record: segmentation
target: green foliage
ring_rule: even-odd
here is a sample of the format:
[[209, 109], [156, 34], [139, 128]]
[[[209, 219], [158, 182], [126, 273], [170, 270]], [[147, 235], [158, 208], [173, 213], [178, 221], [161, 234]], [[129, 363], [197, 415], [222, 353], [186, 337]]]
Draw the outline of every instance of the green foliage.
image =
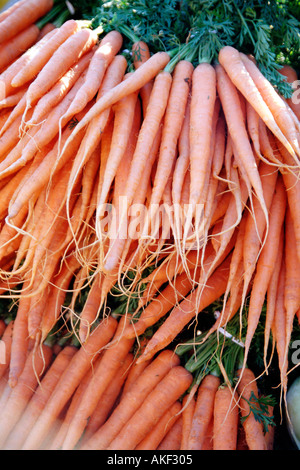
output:
[[258, 397], [257, 398], [252, 391], [249, 400], [246, 400], [243, 396], [242, 399], [248, 402], [249, 408], [249, 415], [241, 417], [242, 424], [248, 417], [252, 413], [253, 413], [255, 420], [262, 424], [264, 433], [268, 432], [268, 426], [275, 426], [274, 417], [269, 414], [268, 406], [275, 406], [277, 402], [276, 401], [273, 396], [270, 395], [266, 396], [262, 395]]

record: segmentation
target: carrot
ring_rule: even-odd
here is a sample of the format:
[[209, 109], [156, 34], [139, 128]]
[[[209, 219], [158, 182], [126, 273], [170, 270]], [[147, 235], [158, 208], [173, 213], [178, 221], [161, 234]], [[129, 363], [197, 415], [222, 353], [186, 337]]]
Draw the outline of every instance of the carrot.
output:
[[93, 378], [84, 394], [76, 412], [71, 422], [62, 447], [63, 450], [70, 450], [75, 448], [86, 426], [88, 418], [91, 416], [95, 409], [105, 390], [112, 380], [114, 375], [122, 363], [125, 359], [133, 344], [133, 340], [130, 340], [123, 338], [122, 333], [128, 321], [128, 320], [124, 315], [121, 319], [113, 339], [112, 345], [108, 347], [104, 353], [101, 361], [93, 374]]
[[280, 240], [280, 235], [284, 222], [286, 206], [286, 198], [284, 186], [282, 180], [278, 178], [270, 210], [270, 229], [267, 236], [266, 241], [256, 265], [256, 272], [254, 276], [252, 290], [251, 288], [250, 300], [247, 319], [247, 330], [246, 337], [244, 342], [245, 346], [245, 352], [244, 357], [246, 358], [248, 354], [253, 336], [255, 332], [268, 288], [271, 279], [279, 248]]
[[65, 370], [51, 396], [31, 431], [24, 442], [23, 449], [37, 449], [47, 434], [52, 425], [68, 401], [71, 397], [87, 371], [90, 367], [98, 352], [106, 345], [113, 335], [117, 325], [116, 320], [111, 317], [106, 317], [93, 331], [87, 341], [78, 351], [72, 359], [69, 365]]
[[99, 99], [90, 110], [85, 117], [75, 129], [72, 135], [66, 145], [68, 145], [71, 140], [81, 128], [85, 127], [93, 118], [97, 116], [103, 111], [113, 105], [125, 96], [138, 90], [158, 74], [158, 72], [162, 70], [169, 61], [171, 56], [164, 52], [159, 52], [154, 55], [134, 72], [130, 79], [120, 83]]
[[106, 70], [115, 56], [119, 51], [122, 45], [123, 39], [121, 34], [117, 31], [111, 31], [102, 38], [94, 53], [90, 62], [84, 84], [78, 91], [78, 92], [62, 119], [68, 120], [83, 109], [90, 100], [95, 96], [99, 89]]
[[[115, 104], [114, 109], [114, 124], [110, 150], [106, 163], [103, 178], [103, 182], [99, 196], [98, 205], [105, 204], [112, 184], [116, 176], [118, 168], [122, 160], [122, 158], [125, 153], [126, 148], [130, 141], [130, 135], [134, 120], [138, 95], [138, 91], [125, 97]], [[128, 80], [129, 76], [127, 75], [123, 79]], [[118, 205], [120, 201], [116, 201]]]
[[0, 319], [0, 337], [1, 339], [6, 328], [6, 324], [4, 320], [2, 319]]
[[164, 378], [171, 368], [180, 365], [179, 357], [170, 350], [164, 350], [145, 368], [132, 387], [123, 397], [108, 419], [90, 439], [82, 446], [81, 450], [100, 449], [106, 449], [110, 443], [118, 434], [137, 410], [143, 405], [145, 399], [162, 379]]
[[214, 406], [213, 441], [213, 450], [237, 450], [237, 441], [239, 417], [239, 411], [236, 403], [237, 399], [233, 394], [232, 390], [227, 386], [219, 388], [215, 395]]
[[157, 448], [157, 450], [161, 451], [164, 450], [180, 450], [181, 441], [182, 433], [182, 418], [180, 415], [179, 417], [168, 432], [161, 442]]
[[63, 416], [62, 421], [60, 424], [59, 429], [53, 438], [49, 446], [49, 450], [56, 450], [61, 449], [62, 444], [68, 429], [70, 423], [78, 405], [92, 377], [93, 371], [93, 367], [101, 361], [102, 353], [100, 353], [94, 362], [93, 366], [88, 369], [82, 380], [74, 392], [66, 407], [65, 413], [62, 411]]
[[11, 449], [14, 450], [20, 449], [26, 437], [29, 433], [32, 427], [38, 418], [58, 381], [63, 372], [68, 365], [77, 350], [72, 346], [66, 346], [61, 351], [54, 359], [49, 368], [46, 372], [35, 392], [14, 428], [6, 441], [4, 448], [7, 450]]
[[15, 61], [25, 51], [33, 45], [36, 41], [38, 37], [40, 29], [34, 23], [22, 31], [13, 37], [2, 43], [0, 47], [0, 71], [2, 71], [9, 65]]
[[[52, 87], [55, 83], [58, 80], [70, 69], [82, 55], [90, 51], [96, 43], [97, 39], [97, 32], [84, 28], [73, 34], [58, 47], [49, 60], [41, 70], [35, 79], [30, 85], [27, 91], [26, 98], [26, 108], [24, 112], [24, 121], [28, 109]], [[69, 54], [71, 50], [73, 54]]]
[[25, 408], [33, 394], [38, 384], [38, 380], [43, 374], [51, 362], [52, 356], [52, 349], [48, 346], [42, 345], [42, 346], [32, 350], [29, 354], [26, 360], [25, 366], [16, 386], [12, 390], [10, 395], [6, 403], [5, 409], [1, 415], [0, 420], [0, 438], [1, 448], [12, 430], [19, 420]]
[[[230, 46], [225, 46], [220, 50], [218, 58], [220, 63], [228, 74], [232, 82], [243, 95], [250, 103], [257, 112], [261, 118], [272, 132], [278, 138], [291, 154], [295, 156], [295, 152], [291, 144], [278, 126], [272, 113], [264, 100], [252, 78], [248, 72], [241, 55], [236, 49]], [[252, 65], [254, 65], [252, 61], [249, 61]]]
[[[9, 384], [11, 388], [15, 387], [22, 372], [25, 364], [29, 341], [28, 340], [28, 312], [31, 302], [30, 298], [25, 295], [20, 297], [17, 313], [14, 323], [14, 328], [11, 347], [11, 351], [9, 367]], [[25, 289], [27, 283], [25, 279], [23, 286]]]
[[141, 406], [129, 420], [119, 433], [108, 446], [108, 450], [133, 450], [147, 435], [154, 427], [169, 407], [175, 403], [179, 398], [189, 387], [192, 381], [192, 375], [181, 366], [175, 366], [170, 371], [158, 384], [147, 397]]
[[300, 151], [299, 144], [297, 138], [297, 132], [292, 119], [286, 107], [285, 103], [268, 80], [264, 76], [260, 71], [256, 64], [255, 64], [244, 54], [240, 53], [241, 59], [245, 66], [245, 67], [261, 95], [263, 99], [273, 116], [280, 129], [298, 156]]
[[226, 288], [230, 262], [230, 256], [228, 256], [209, 278], [205, 287], [202, 291], [199, 300], [198, 298], [199, 288], [203, 289], [201, 285], [193, 291], [177, 306], [172, 310], [168, 317], [154, 334], [148, 344], [144, 352], [137, 361], [139, 362], [147, 360], [160, 350], [169, 344], [192, 319], [196, 319], [198, 313], [217, 299], [224, 293]]
[[284, 298], [286, 333], [286, 357], [288, 357], [288, 348], [290, 343], [293, 330], [293, 325], [295, 316], [300, 307], [300, 290], [299, 283], [300, 261], [295, 254], [296, 242], [294, 229], [291, 216], [291, 210], [288, 208], [286, 215], [285, 222], [285, 277]]
[[[73, 67], [68, 70], [52, 87], [51, 89], [40, 98], [34, 106], [32, 116], [30, 120], [27, 120], [27, 126], [29, 127], [34, 124], [40, 123], [44, 116], [62, 100], [88, 66], [93, 55], [93, 51], [90, 51], [82, 56], [76, 63]], [[77, 120], [79, 118], [76, 116]]]
[[284, 229], [283, 227], [280, 236], [279, 244], [276, 259], [274, 264], [273, 271], [269, 284], [266, 296], [267, 303], [266, 308], [266, 317], [264, 329], [264, 362], [267, 370], [267, 355], [271, 330], [273, 324], [276, 306], [277, 294], [278, 283], [280, 272], [282, 265], [283, 252], [284, 236]]
[[229, 78], [222, 66], [216, 66], [217, 82], [217, 87], [227, 124], [236, 152], [239, 157], [247, 175], [257, 196], [258, 201], [262, 209], [267, 224], [268, 221], [268, 213], [264, 197], [261, 180], [259, 176], [258, 170], [255, 159], [245, 126], [240, 105], [240, 101], [238, 95], [237, 90]]
[[266, 442], [262, 427], [260, 422], [256, 421], [254, 414], [251, 411], [248, 402], [250, 399], [252, 392], [257, 399], [258, 397], [258, 392], [256, 380], [254, 373], [248, 367], [237, 370], [237, 376], [239, 380], [237, 390], [240, 397], [239, 404], [241, 415], [244, 419], [243, 424], [247, 445], [250, 450], [266, 450]]
[[6, 326], [5, 330], [1, 338], [1, 352], [0, 373], [0, 377], [1, 379], [9, 368], [9, 363], [11, 355], [12, 338], [13, 336], [14, 321], [10, 321]]
[[123, 385], [127, 378], [128, 374], [131, 369], [133, 360], [133, 356], [130, 352], [123, 363], [118, 370], [113, 379], [103, 394], [97, 406], [91, 416], [88, 422], [86, 427], [81, 445], [89, 439], [106, 421], [109, 417], [111, 413], [116, 405], [121, 393]]
[[190, 432], [187, 445], [188, 450], [202, 450], [204, 439], [210, 422], [213, 415], [215, 395], [220, 384], [220, 379], [218, 376], [211, 374], [207, 374], [202, 380], [198, 388], [194, 412], [192, 420]]
[[[137, 69], [151, 57], [150, 51], [148, 45], [144, 41], [140, 40], [132, 44], [132, 57], [134, 68]], [[141, 87], [139, 92], [141, 99], [142, 103], [143, 115], [145, 116], [153, 86], [153, 79]]]
[[16, 74], [30, 59], [34, 54], [38, 52], [38, 51], [48, 39], [55, 34], [55, 30], [49, 32], [46, 36], [38, 41], [31, 47], [27, 50], [17, 59], [3, 71], [0, 75], [0, 96], [1, 100], [6, 98], [10, 95], [15, 93], [18, 90], [12, 86], [11, 83], [12, 80]]
[[[73, 165], [68, 186], [67, 197], [67, 206], [68, 204], [68, 199], [71, 193], [72, 187], [74, 185], [83, 166], [87, 161], [91, 155], [94, 149], [100, 142], [102, 134], [111, 116], [110, 109], [106, 109], [101, 114], [91, 121], [87, 129]], [[127, 62], [124, 57], [120, 55], [115, 56], [107, 70], [101, 86], [97, 95], [96, 102], [100, 101], [102, 97], [108, 94], [123, 78]], [[67, 143], [77, 127], [83, 121], [81, 120], [76, 126], [72, 133], [67, 140], [61, 153], [58, 160], [59, 161], [67, 148]]]
[[5, 9], [1, 11], [0, 16], [0, 22], [1, 22], [6, 18], [13, 12], [20, 7], [22, 7], [26, 2], [26, 0], [19, 0], [18, 2], [14, 3]]
[[26, 86], [21, 88], [13, 94], [7, 97], [0, 102], [0, 109], [9, 108], [15, 107], [26, 92], [27, 88]]
[[37, 41], [39, 41], [40, 40], [50, 32], [57, 28], [57, 27], [54, 23], [48, 22], [50, 23], [46, 23], [40, 30], [39, 35]]
[[188, 450], [188, 441], [192, 423], [195, 407], [196, 402], [195, 398], [193, 394], [188, 393], [184, 397], [182, 403], [182, 414], [181, 412], [182, 420], [182, 432], [180, 446], [180, 450]]
[[159, 445], [168, 432], [178, 419], [181, 408], [181, 403], [177, 400], [162, 416], [154, 427], [146, 436], [135, 448], [135, 450], [155, 450]]
[[[168, 72], [162, 72], [156, 76], [146, 115], [142, 124], [139, 134], [135, 151], [134, 153], [125, 191], [125, 205], [119, 227], [119, 233], [124, 233], [129, 209], [133, 201], [135, 193], [139, 184], [140, 176], [145, 168], [147, 159], [151, 151], [151, 147], [156, 136], [167, 105], [167, 102], [172, 80], [172, 75]], [[117, 265], [122, 253], [122, 249], [125, 243], [125, 239], [117, 239], [112, 243], [104, 261], [104, 271], [109, 272]], [[132, 76], [122, 83], [128, 83], [152, 60], [150, 59], [137, 70], [136, 70]]]
[[56, 324], [62, 309], [70, 284], [75, 272], [79, 267], [79, 262], [75, 256], [66, 257], [65, 262], [58, 273], [52, 278], [50, 292], [46, 308], [41, 321], [41, 341], [45, 341], [45, 340], [50, 332]]
[[11, 83], [15, 87], [20, 87], [32, 80], [33, 80], [47, 63], [60, 45], [79, 30], [80, 25], [76, 20], [70, 19], [57, 28], [55, 34], [46, 42], [42, 48], [40, 48], [39, 52], [32, 57], [32, 59], [27, 62], [26, 66], [22, 67], [20, 71], [16, 74]]
[[183, 60], [176, 64], [172, 77], [172, 83], [169, 95], [169, 98], [165, 113], [162, 131], [161, 142], [158, 158], [156, 171], [151, 194], [150, 206], [160, 204], [166, 184], [171, 172], [173, 162], [175, 162], [178, 140], [183, 123], [185, 111], [190, 90], [192, 76], [194, 68], [191, 62]]
[[143, 334], [147, 328], [157, 323], [159, 319], [166, 315], [171, 308], [179, 301], [185, 298], [192, 288], [192, 283], [188, 278], [187, 273], [183, 273], [177, 277], [173, 285], [169, 284], [162, 291], [141, 313], [137, 322], [134, 323], [124, 331], [124, 335], [128, 337], [134, 337]]
[[210, 145], [212, 133], [212, 122], [216, 96], [216, 75], [214, 67], [207, 63], [202, 63], [195, 68], [192, 78], [192, 83], [190, 117], [190, 165], [191, 171], [190, 194], [190, 203], [192, 206], [192, 212], [194, 213], [195, 204], [202, 202], [201, 199], [203, 192], [206, 171], [210, 154]]
[[17, 8], [13, 11], [1, 22], [0, 44], [10, 39], [18, 33], [26, 28], [32, 24], [38, 19], [50, 11], [53, 6], [53, 0], [29, 0], [23, 4], [21, 8]]
[[93, 283], [90, 289], [85, 303], [82, 309], [80, 316], [80, 321], [79, 336], [81, 341], [84, 342], [89, 335], [90, 329], [93, 323], [96, 319], [99, 313], [100, 302], [101, 292], [101, 284], [102, 278], [101, 273], [97, 273], [94, 278]]

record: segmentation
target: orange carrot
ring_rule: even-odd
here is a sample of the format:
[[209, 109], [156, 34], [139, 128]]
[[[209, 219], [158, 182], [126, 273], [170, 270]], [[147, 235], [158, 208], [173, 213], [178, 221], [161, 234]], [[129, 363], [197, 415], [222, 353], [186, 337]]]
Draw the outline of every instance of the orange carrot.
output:
[[16, 74], [11, 83], [13, 87], [18, 87], [22, 86], [30, 81], [35, 78], [42, 69], [47, 63], [60, 45], [79, 30], [80, 24], [73, 19], [69, 19], [58, 28], [57, 27], [55, 34], [40, 48], [39, 52], [32, 57], [24, 67]]
[[0, 377], [1, 379], [9, 368], [9, 364], [11, 355], [11, 350], [13, 333], [14, 325], [14, 321], [10, 321], [6, 326], [5, 330], [1, 338], [1, 352], [0, 373]]
[[175, 366], [170, 371], [158, 384], [145, 400], [142, 405], [128, 421], [119, 433], [108, 446], [108, 450], [133, 450], [147, 435], [154, 427], [170, 406], [176, 402], [179, 398], [189, 387], [192, 381], [192, 375], [185, 369], [181, 366]]
[[68, 120], [76, 114], [83, 110], [87, 103], [95, 96], [99, 89], [106, 70], [114, 57], [119, 51], [123, 43], [122, 35], [117, 31], [111, 31], [102, 38], [93, 55], [88, 68], [84, 84], [79, 90], [62, 119]]
[[286, 101], [297, 117], [300, 119], [300, 112], [299, 99], [298, 101], [297, 97], [299, 94], [299, 87], [297, 88], [296, 89], [298, 77], [295, 69], [294, 69], [290, 66], [285, 64], [282, 68], [278, 70], [282, 75], [286, 77], [288, 83], [292, 84], [294, 90], [293, 94], [291, 98], [286, 99]]
[[264, 361], [267, 369], [267, 354], [269, 345], [270, 333], [271, 332], [275, 314], [277, 295], [277, 291], [280, 272], [282, 265], [284, 237], [284, 228], [283, 228], [280, 235], [278, 250], [273, 270], [272, 276], [270, 280], [268, 288], [266, 297], [267, 301], [266, 312], [266, 319], [264, 329]]
[[112, 342], [112, 345], [108, 347], [104, 353], [101, 361], [95, 371], [92, 379], [87, 389], [84, 394], [76, 412], [71, 422], [62, 447], [63, 450], [74, 449], [78, 442], [87, 424], [88, 419], [94, 411], [105, 390], [112, 380], [114, 375], [128, 354], [132, 346], [134, 341], [123, 337], [122, 333], [127, 324], [128, 320], [124, 315], [120, 321]]
[[256, 64], [254, 64], [245, 54], [239, 53], [246, 69], [264, 100], [278, 126], [294, 150], [299, 156], [300, 150], [297, 138], [297, 132], [291, 116], [288, 111], [285, 103], [268, 80], [264, 76], [260, 71]]
[[57, 28], [57, 26], [53, 23], [49, 23], [51, 22], [47, 23], [40, 29], [40, 32], [37, 41], [39, 41], [40, 40], [50, 32]]
[[13, 429], [6, 442], [4, 448], [8, 450], [11, 449], [13, 450], [20, 449], [35, 422], [38, 418], [58, 381], [63, 372], [68, 365], [77, 350], [72, 346], [65, 346], [51, 364], [41, 381], [30, 401]]
[[[227, 283], [230, 261], [230, 255], [215, 271], [208, 280], [204, 290], [201, 285], [193, 291], [176, 307], [172, 310], [168, 317], [154, 334], [148, 344], [143, 353], [138, 360], [138, 362], [149, 359], [157, 352], [169, 344], [192, 319], [196, 319], [199, 312], [221, 296], [225, 291]], [[200, 287], [202, 291], [199, 299], [198, 296]]]
[[194, 67], [189, 61], [182, 60], [178, 62], [172, 75], [172, 83], [162, 129], [161, 143], [158, 158], [156, 172], [151, 195], [150, 205], [156, 205], [160, 204], [167, 181], [171, 172], [172, 166], [175, 161], [177, 148], [177, 143], [183, 123], [185, 111], [190, 90], [192, 76]]
[[195, 204], [199, 203], [203, 194], [205, 176], [210, 153], [210, 145], [212, 133], [212, 121], [216, 97], [216, 75], [214, 67], [207, 63], [202, 63], [195, 68], [192, 78], [192, 89], [190, 115], [190, 160], [191, 172], [190, 195], [190, 204], [192, 204], [193, 216]]
[[[134, 196], [139, 184], [140, 176], [145, 168], [147, 159], [151, 151], [152, 145], [156, 136], [167, 105], [167, 102], [172, 80], [172, 75], [168, 72], [162, 72], [156, 76], [146, 115], [142, 124], [139, 134], [135, 151], [134, 153], [125, 191], [125, 206], [122, 215], [119, 228], [119, 233], [126, 233], [125, 231], [129, 209], [134, 199]], [[114, 243], [112, 243], [104, 261], [104, 271], [109, 272], [117, 265], [122, 254], [122, 249], [125, 243], [124, 239], [117, 238]], [[135, 71], [133, 75], [122, 83], [129, 83], [132, 79], [137, 74], [149, 63], [151, 59]]]
[[245, 341], [245, 352], [244, 357], [246, 358], [248, 354], [253, 336], [255, 332], [268, 288], [270, 282], [279, 248], [281, 231], [283, 226], [285, 216], [286, 204], [286, 198], [284, 186], [282, 180], [278, 178], [270, 210], [270, 229], [267, 236], [266, 241], [256, 265], [256, 272], [254, 276], [252, 289], [251, 290], [249, 307], [248, 311], [247, 330]]
[[92, 286], [91, 286], [85, 303], [82, 309], [80, 316], [80, 321], [79, 336], [81, 341], [83, 342], [88, 338], [90, 329], [97, 317], [99, 313], [100, 302], [101, 294], [101, 285], [102, 277], [101, 273], [97, 273], [94, 278]]
[[182, 404], [182, 414], [181, 412], [182, 420], [182, 433], [180, 445], [180, 450], [188, 450], [188, 441], [192, 423], [195, 407], [196, 402], [195, 398], [193, 394], [188, 393], [184, 396]]
[[[136, 70], [151, 57], [150, 51], [148, 45], [144, 41], [140, 40], [132, 45], [132, 54], [133, 64]], [[151, 93], [153, 86], [153, 80], [151, 80], [141, 87], [139, 93], [141, 97], [143, 113], [144, 117], [145, 116]]]
[[6, 328], [6, 324], [4, 320], [2, 319], [0, 319], [0, 337], [1, 339]]
[[[224, 68], [233, 83], [250, 103], [276, 137], [278, 138], [291, 154], [295, 156], [295, 153], [291, 144], [277, 124], [271, 111], [264, 100], [252, 78], [248, 72], [241, 55], [236, 49], [230, 46], [226, 46], [221, 49], [218, 57], [220, 63]], [[251, 60], [248, 63], [256, 67]]]
[[9, 397], [6, 403], [5, 409], [1, 415], [0, 422], [0, 438], [1, 448], [12, 430], [19, 420], [25, 408], [33, 394], [38, 384], [38, 381], [47, 369], [52, 359], [52, 349], [48, 346], [42, 345], [42, 346], [32, 350], [28, 356], [22, 373], [18, 380], [18, 384], [13, 388]]
[[219, 388], [215, 394], [214, 409], [213, 439], [213, 450], [236, 450], [237, 446], [237, 441], [239, 418], [239, 413], [238, 406], [236, 402], [237, 398], [233, 394], [232, 390], [227, 386]]
[[[93, 51], [90, 51], [82, 56], [71, 69], [70, 69], [53, 85], [51, 89], [40, 98], [34, 107], [31, 119], [26, 122], [27, 126], [29, 127], [34, 124], [40, 123], [50, 110], [56, 106], [64, 97], [76, 82], [78, 79], [88, 66], [93, 55]], [[78, 116], [75, 117], [78, 119]]]
[[220, 379], [218, 376], [211, 374], [207, 374], [202, 380], [198, 388], [194, 412], [192, 420], [190, 432], [187, 445], [188, 450], [201, 450], [203, 447], [204, 439], [210, 422], [213, 416], [215, 395], [220, 384]]
[[297, 256], [295, 256], [296, 241], [294, 228], [292, 223], [291, 210], [288, 208], [286, 215], [285, 224], [285, 274], [284, 301], [285, 312], [286, 332], [286, 357], [288, 357], [288, 348], [290, 343], [293, 330], [293, 325], [295, 316], [300, 307], [300, 288], [299, 284], [300, 262]]
[[25, 51], [33, 45], [36, 41], [38, 37], [40, 29], [34, 24], [32, 24], [25, 29], [21, 31], [16, 35], [1, 44], [0, 49], [0, 71], [2, 71], [9, 65], [15, 61]]
[[100, 350], [108, 343], [115, 331], [117, 324], [116, 320], [111, 317], [106, 317], [93, 331], [87, 341], [78, 351], [72, 359], [69, 365], [65, 370], [51, 396], [23, 445], [23, 449], [32, 449], [39, 448], [39, 446], [47, 435], [49, 429], [73, 394], [82, 379]]
[[99, 449], [106, 449], [110, 443], [118, 434], [127, 423], [131, 417], [141, 406], [146, 398], [161, 380], [164, 378], [171, 368], [178, 366], [180, 362], [179, 357], [170, 350], [166, 349], [157, 356], [144, 370], [130, 390], [125, 394], [109, 418], [89, 440], [82, 446], [82, 450]]
[[243, 426], [245, 433], [246, 440], [249, 450], [266, 450], [266, 442], [261, 423], [256, 420], [254, 414], [250, 410], [248, 402], [252, 392], [257, 399], [258, 397], [258, 392], [256, 380], [254, 373], [248, 368], [247, 368], [237, 370], [237, 376], [239, 380], [237, 390], [239, 394], [240, 398], [239, 404], [241, 416], [245, 418], [243, 422]]
[[82, 444], [85, 442], [106, 422], [114, 408], [117, 404], [118, 399], [122, 390], [122, 387], [128, 376], [129, 371], [131, 370], [133, 360], [133, 356], [130, 352], [123, 363], [118, 370], [113, 379], [103, 394], [99, 401], [98, 405], [92, 414], [87, 424], [84, 434], [84, 439]]
[[13, 11], [1, 22], [0, 43], [8, 40], [14, 36], [19, 32], [34, 23], [41, 17], [51, 10], [53, 6], [53, 0], [29, 0], [23, 4], [21, 8], [17, 8]]
[[71, 140], [80, 129], [86, 126], [93, 118], [97, 116], [103, 111], [113, 105], [125, 96], [130, 94], [138, 90], [158, 74], [158, 72], [162, 70], [169, 61], [171, 56], [164, 52], [159, 52], [155, 54], [135, 71], [129, 80], [124, 81], [120, 83], [99, 99], [76, 128], [75, 128], [73, 133], [66, 145], [68, 145]]
[[168, 432], [178, 419], [181, 408], [181, 403], [177, 400], [162, 416], [154, 427], [146, 436], [135, 448], [135, 450], [155, 450], [159, 445]]
[[258, 170], [255, 159], [243, 119], [243, 117], [237, 90], [221, 65], [216, 65], [217, 83], [217, 87], [227, 124], [236, 152], [239, 157], [247, 175], [257, 196], [258, 201], [262, 209], [266, 222], [268, 221], [268, 213], [264, 197], [261, 180], [259, 176]]
[[[60, 79], [76, 62], [82, 55], [90, 51], [96, 43], [97, 39], [97, 32], [84, 28], [73, 34], [59, 46], [49, 60], [41, 70], [29, 87], [27, 93], [27, 102], [26, 109], [28, 109], [54, 85], [56, 81]], [[69, 54], [71, 50], [73, 54]]]
[[164, 450], [168, 450], [172, 451], [177, 450], [179, 451], [180, 449], [182, 434], [182, 416], [179, 416], [179, 417], [168, 432], [161, 442], [157, 448], [157, 450], [161, 451]]

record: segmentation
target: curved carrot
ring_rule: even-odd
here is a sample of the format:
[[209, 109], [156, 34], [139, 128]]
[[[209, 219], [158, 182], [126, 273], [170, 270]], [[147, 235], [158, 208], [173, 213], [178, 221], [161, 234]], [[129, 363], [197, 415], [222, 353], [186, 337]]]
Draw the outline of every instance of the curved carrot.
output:
[[10, 321], [6, 326], [5, 330], [2, 336], [1, 341], [3, 341], [1, 351], [3, 352], [4, 350], [5, 358], [1, 357], [0, 370], [0, 378], [2, 378], [9, 369], [9, 364], [11, 355], [11, 351], [12, 341], [13, 335], [14, 321]]
[[198, 388], [194, 412], [192, 420], [190, 432], [187, 445], [188, 450], [202, 450], [204, 441], [207, 430], [213, 416], [215, 395], [220, 384], [220, 379], [218, 376], [211, 374], [207, 374], [202, 380]]
[[118, 434], [137, 410], [141, 407], [147, 397], [156, 386], [166, 375], [172, 367], [178, 366], [180, 362], [179, 357], [170, 350], [164, 350], [147, 366], [132, 387], [123, 397], [109, 418], [89, 440], [82, 446], [82, 450], [99, 449], [106, 449], [110, 443]]
[[93, 330], [86, 343], [82, 345], [71, 361], [69, 365], [61, 377], [56, 387], [42, 412], [24, 443], [22, 449], [37, 449], [47, 435], [48, 431], [70, 398], [95, 359], [98, 353], [110, 340], [115, 331], [117, 325], [117, 321], [111, 317], [107, 317]]
[[71, 449], [75, 448], [86, 426], [88, 420], [94, 411], [105, 390], [112, 380], [114, 375], [128, 354], [132, 346], [134, 341], [123, 337], [122, 333], [127, 324], [128, 320], [124, 315], [120, 321], [111, 345], [105, 351], [102, 359], [94, 372], [93, 377], [86, 390], [75, 414], [69, 426], [69, 428], [62, 446], [63, 450]]
[[[290, 142], [282, 132], [277, 124], [271, 111], [264, 101], [253, 80], [248, 72], [240, 54], [236, 49], [230, 46], [225, 46], [220, 50], [218, 58], [220, 63], [224, 68], [233, 83], [250, 103], [273, 133], [295, 158], [295, 152]], [[254, 65], [252, 61], [248, 62]]]
[[153, 390], [146, 398], [142, 406], [138, 409], [108, 446], [107, 450], [133, 450], [147, 435], [154, 427], [170, 406], [175, 403], [184, 392], [188, 389], [192, 382], [192, 375], [186, 369], [181, 366], [175, 366], [170, 371], [157, 385]]
[[244, 54], [240, 53], [241, 58], [248, 72], [261, 95], [271, 112], [280, 129], [298, 156], [299, 156], [300, 152], [296, 129], [293, 121], [287, 109], [286, 104], [271, 84], [260, 71], [256, 64], [255, 64]]
[[111, 31], [102, 38], [91, 59], [87, 72], [84, 84], [79, 90], [62, 119], [67, 121], [76, 114], [83, 110], [87, 103], [95, 96], [99, 89], [106, 70], [114, 57], [119, 51], [122, 45], [123, 39], [121, 34], [117, 31]]
[[13, 87], [18, 87], [22, 86], [30, 81], [35, 78], [55, 52], [60, 45], [79, 30], [79, 23], [72, 19], [69, 19], [58, 28], [57, 27], [55, 34], [39, 49], [38, 53], [34, 55], [20, 71], [16, 74], [11, 83]]

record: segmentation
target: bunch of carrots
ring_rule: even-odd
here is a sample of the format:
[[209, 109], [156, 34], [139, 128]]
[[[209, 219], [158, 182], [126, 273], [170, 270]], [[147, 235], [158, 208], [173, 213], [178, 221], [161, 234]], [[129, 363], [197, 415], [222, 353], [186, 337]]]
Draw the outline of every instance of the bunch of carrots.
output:
[[[255, 376], [249, 368], [245, 369], [236, 394], [214, 374], [207, 374], [199, 384], [193, 385], [193, 376], [181, 365], [179, 356], [170, 349], [165, 349], [154, 358], [139, 365], [132, 349], [133, 341], [122, 337], [122, 331], [128, 320], [123, 316], [119, 321], [110, 316], [103, 320], [89, 337], [84, 347], [79, 348], [73, 345], [45, 344], [34, 353], [34, 343], [26, 356], [25, 365], [17, 385], [12, 389], [7, 383], [8, 363], [0, 365], [0, 399], [3, 409], [0, 420], [0, 447], [4, 450], [95, 450], [249, 450], [269, 450], [273, 449], [274, 427], [269, 425], [264, 433], [262, 423], [256, 420], [250, 409], [252, 397], [259, 397]], [[13, 321], [2, 325], [2, 339], [6, 345], [6, 354], [9, 359], [12, 334], [14, 326]], [[266, 416], [272, 415], [272, 409], [267, 409]]]
[[[116, 369], [126, 360], [113, 352], [124, 343], [127, 355], [135, 340], [141, 338], [151, 326], [156, 330], [135, 362], [140, 367], [153, 361], [170, 346], [187, 326], [196, 326], [199, 313], [222, 297], [221, 314], [207, 335], [226, 325], [236, 314], [241, 316], [248, 302], [244, 360], [241, 366], [241, 378], [247, 369], [247, 359], [263, 306], [267, 309], [265, 328], [264, 369], [268, 369], [268, 346], [271, 337], [277, 350], [282, 388], [287, 392], [288, 353], [294, 322], [300, 320], [300, 228], [299, 211], [300, 113], [296, 90], [290, 100], [281, 97], [259, 70], [254, 59], [227, 45], [220, 50], [218, 64], [202, 63], [195, 65], [180, 53], [152, 52], [141, 39], [132, 45], [132, 69], [122, 53], [123, 37], [116, 29], [104, 35], [84, 20], [69, 19], [60, 25], [48, 24], [22, 51], [14, 49], [13, 42], [28, 26], [25, 17], [33, 24], [53, 7], [52, 1], [21, 1], [1, 14], [0, 49], [9, 53], [0, 72], [0, 294], [3, 299], [11, 299], [17, 306], [12, 335], [7, 380], [9, 393], [14, 394], [26, 369], [28, 351], [44, 356], [45, 343], [60, 321], [67, 322], [81, 344], [80, 358], [100, 325], [115, 321], [108, 298], [115, 286], [128, 300], [119, 340], [105, 349], [112, 336], [99, 348], [112, 357]], [[76, 404], [77, 413], [69, 424], [61, 447], [74, 448], [101, 398], [112, 376], [103, 381], [95, 376], [84, 393], [92, 400]], [[62, 412], [71, 395], [66, 399], [46, 407], [39, 419], [48, 431], [53, 423], [53, 411]], [[39, 447], [44, 433], [37, 422], [36, 433], [28, 437], [28, 446]], [[296, 80], [290, 68], [280, 70], [291, 83]], [[115, 231], [110, 230], [109, 208], [115, 212]], [[57, 386], [60, 395], [69, 381], [61, 379]], [[128, 226], [139, 227], [138, 237], [127, 231]], [[190, 386], [189, 378], [173, 404]], [[72, 395], [84, 375], [73, 381]], [[80, 311], [76, 306], [84, 291], [85, 295]], [[130, 299], [137, 297], [139, 301], [133, 310]], [[131, 210], [140, 207], [138, 221]], [[115, 445], [124, 445], [119, 434]], [[36, 13], [29, 16], [29, 7]]]

